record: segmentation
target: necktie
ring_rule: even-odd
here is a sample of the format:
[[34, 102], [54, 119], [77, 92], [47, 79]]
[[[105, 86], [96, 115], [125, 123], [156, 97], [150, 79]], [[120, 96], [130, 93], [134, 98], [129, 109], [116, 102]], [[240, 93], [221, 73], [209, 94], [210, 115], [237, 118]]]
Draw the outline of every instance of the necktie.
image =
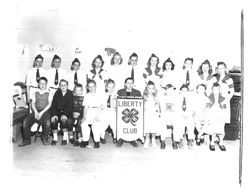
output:
[[39, 69], [37, 69], [36, 76], [36, 81], [39, 82], [40, 76]]
[[131, 76], [131, 77], [134, 81], [134, 67], [132, 67]]
[[56, 86], [58, 83], [58, 69], [56, 69], [56, 71], [54, 83]]
[[107, 107], [110, 108], [111, 108], [111, 95], [109, 95], [109, 97], [107, 101]]
[[189, 85], [190, 84], [190, 80], [189, 71], [187, 71], [186, 76], [186, 85]]
[[77, 72], [75, 72], [74, 79], [74, 84], [77, 84], [78, 82]]
[[184, 96], [183, 101], [182, 107], [183, 111], [186, 111], [186, 98]]

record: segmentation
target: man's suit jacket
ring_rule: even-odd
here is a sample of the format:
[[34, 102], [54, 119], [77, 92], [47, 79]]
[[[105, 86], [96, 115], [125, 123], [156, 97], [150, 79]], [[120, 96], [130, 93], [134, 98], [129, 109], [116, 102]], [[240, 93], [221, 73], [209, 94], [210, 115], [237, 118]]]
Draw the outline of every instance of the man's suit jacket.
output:
[[[141, 96], [141, 92], [139, 90], [133, 89], [132, 90], [130, 94], [131, 97], [140, 97]], [[118, 90], [117, 94], [120, 96], [127, 96], [127, 93], [125, 88], [123, 89]]]

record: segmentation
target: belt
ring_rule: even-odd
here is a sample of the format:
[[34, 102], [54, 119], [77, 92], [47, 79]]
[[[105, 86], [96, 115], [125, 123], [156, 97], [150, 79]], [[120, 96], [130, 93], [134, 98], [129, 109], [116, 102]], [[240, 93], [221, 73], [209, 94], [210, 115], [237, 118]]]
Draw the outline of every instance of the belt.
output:
[[59, 88], [53, 87], [49, 87], [53, 89], [57, 89]]
[[99, 107], [87, 107], [90, 108], [96, 108], [97, 109]]
[[39, 87], [32, 86], [28, 86], [33, 88], [37, 88]]

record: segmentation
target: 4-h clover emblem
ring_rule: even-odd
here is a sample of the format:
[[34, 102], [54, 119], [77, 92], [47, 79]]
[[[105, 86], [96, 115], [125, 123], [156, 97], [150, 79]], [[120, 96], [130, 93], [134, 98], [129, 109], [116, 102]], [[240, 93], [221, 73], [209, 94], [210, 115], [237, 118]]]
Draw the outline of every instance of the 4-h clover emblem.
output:
[[134, 124], [138, 121], [139, 117], [138, 116], [139, 112], [135, 109], [134, 108], [130, 110], [128, 108], [124, 110], [123, 109], [122, 114], [123, 114], [122, 119], [125, 123], [129, 123], [130, 122], [133, 126], [137, 126]]

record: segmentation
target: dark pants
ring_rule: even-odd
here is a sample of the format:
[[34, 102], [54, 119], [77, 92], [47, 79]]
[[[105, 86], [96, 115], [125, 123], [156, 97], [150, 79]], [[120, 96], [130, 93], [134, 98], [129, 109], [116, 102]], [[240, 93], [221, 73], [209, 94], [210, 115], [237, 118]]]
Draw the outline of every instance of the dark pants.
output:
[[[81, 122], [82, 118], [79, 117], [77, 118], [70, 117], [68, 120], [68, 123], [69, 135], [73, 135], [73, 127], [75, 126], [75, 139], [79, 139], [77, 138], [82, 137], [82, 133]], [[75, 120], [77, 121], [75, 125], [75, 121]]]
[[27, 116], [24, 120], [23, 125], [23, 140], [26, 141], [30, 141], [31, 139], [31, 128], [33, 124], [37, 122], [41, 122], [42, 126], [42, 137], [44, 138], [48, 138], [50, 128], [51, 120], [50, 122], [51, 115], [50, 117], [50, 112], [49, 110], [45, 112], [39, 121], [35, 119], [35, 114], [33, 112]]
[[58, 120], [57, 120], [53, 122], [51, 122], [51, 129], [53, 133], [57, 133], [58, 131], [58, 123], [60, 123], [60, 128], [63, 132], [67, 130], [68, 128], [68, 126], [69, 117], [66, 118], [68, 118], [67, 120], [63, 120], [59, 119], [62, 117], [61, 116], [57, 116], [58, 118]]

